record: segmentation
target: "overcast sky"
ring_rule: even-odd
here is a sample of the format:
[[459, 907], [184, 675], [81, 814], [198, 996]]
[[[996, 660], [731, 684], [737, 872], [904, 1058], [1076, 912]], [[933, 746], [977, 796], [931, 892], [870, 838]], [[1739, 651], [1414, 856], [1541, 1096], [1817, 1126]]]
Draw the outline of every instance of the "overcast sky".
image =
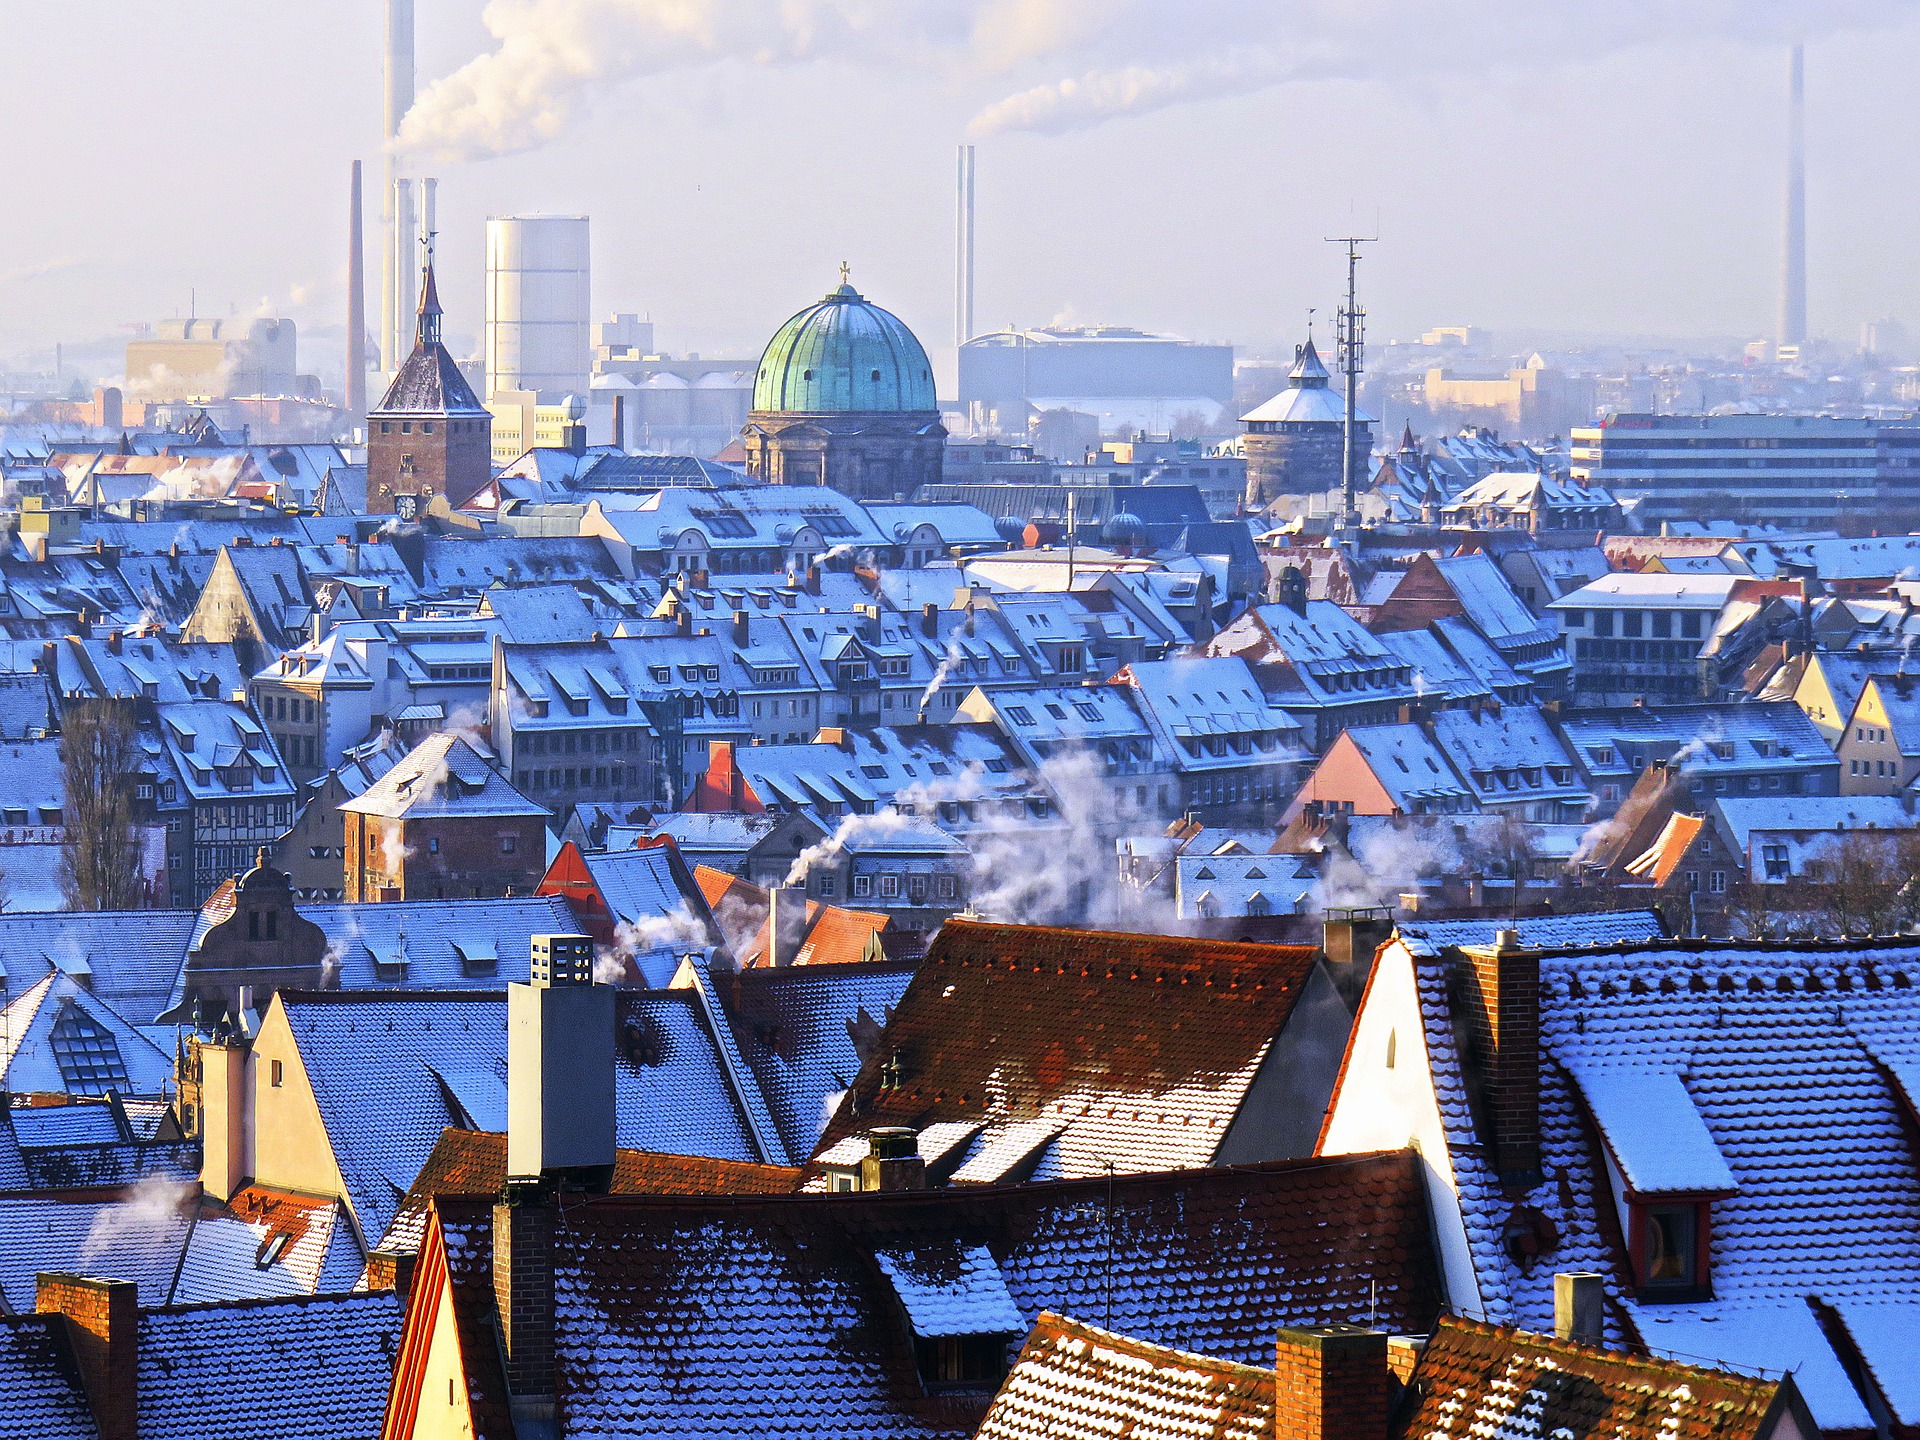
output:
[[[1322, 236], [1380, 225], [1362, 274], [1378, 340], [1436, 325], [1752, 337], [1771, 328], [1779, 264], [1786, 39], [1808, 36], [1810, 327], [1851, 346], [1862, 321], [1890, 314], [1920, 330], [1920, 180], [1914, 168], [1920, 5], [1904, 0], [1073, 0], [497, 0], [418, 0], [420, 104], [409, 131], [440, 180], [444, 296], [452, 332], [478, 334], [482, 218], [545, 209], [593, 216], [595, 310], [650, 313], [667, 349], [751, 353], [786, 315], [830, 287], [844, 258], [864, 292], [908, 319], [940, 360], [951, 339], [953, 149], [970, 132], [979, 148], [979, 323], [1105, 320], [1258, 347], [1291, 343], [1309, 306], [1334, 306], [1340, 263]], [[310, 329], [340, 324], [348, 162], [379, 164], [381, 0], [175, 0], [160, 6], [123, 0], [1, 1], [0, 102], [8, 117], [6, 221], [0, 228], [0, 356], [103, 337], [123, 325], [185, 312], [281, 311]], [[377, 311], [377, 250], [370, 226], [370, 320]]]

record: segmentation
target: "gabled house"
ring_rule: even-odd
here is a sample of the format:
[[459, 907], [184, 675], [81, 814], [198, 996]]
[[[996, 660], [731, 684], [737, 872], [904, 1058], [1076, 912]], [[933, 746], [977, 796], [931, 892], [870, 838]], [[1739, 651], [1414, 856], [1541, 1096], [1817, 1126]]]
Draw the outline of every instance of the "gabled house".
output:
[[1411, 1137], [1422, 1158], [1433, 1224], [1454, 1312], [1538, 1331], [1553, 1323], [1557, 1270], [1602, 1276], [1604, 1339], [1778, 1372], [1789, 1370], [1823, 1434], [1860, 1436], [1920, 1421], [1910, 1374], [1920, 1281], [1920, 1174], [1911, 1144], [1920, 951], [1910, 938], [1789, 942], [1656, 940], [1570, 947], [1547, 939], [1535, 948], [1508, 931], [1489, 944], [1416, 949], [1397, 939], [1381, 951], [1353, 1029], [1317, 1153], [1360, 1153]]
[[1839, 764], [1839, 792], [1844, 795], [1901, 795], [1920, 772], [1920, 676], [1878, 674], [1866, 678], [1834, 748]]
[[[202, 1182], [210, 1196], [225, 1200], [249, 1183], [344, 1201], [363, 1248], [371, 1248], [391, 1223], [397, 1206], [446, 1127], [500, 1132], [507, 1126], [507, 1006], [498, 989], [453, 995], [433, 991], [277, 995], [253, 1040], [203, 1039], [189, 1047], [192, 1087], [182, 1086], [182, 1105], [199, 1107], [196, 1121], [203, 1148]], [[676, 990], [621, 991], [616, 1008], [615, 1087], [618, 1141], [623, 1148], [783, 1165], [789, 1161], [710, 991], [690, 983]]]
[[458, 732], [443, 732], [420, 743], [366, 790], [342, 803], [345, 898], [350, 903], [412, 899], [489, 898], [534, 891], [547, 869], [548, 809], [522, 794]]
[[54, 968], [0, 1011], [0, 1089], [9, 1095], [48, 1094], [146, 1096], [164, 1096], [171, 1074], [171, 1059], [141, 1031], [72, 976]]
[[992, 924], [955, 919], [942, 928], [822, 1133], [814, 1158], [830, 1187], [846, 1188], [877, 1126], [916, 1129], [931, 1178], [958, 1186], [1099, 1174], [1111, 1165], [1128, 1172], [1286, 1158], [1307, 1149], [1332, 1078], [1332, 1054], [1349, 1020], [1339, 984], [1351, 967], [1320, 961], [1315, 948]]
[[1477, 813], [1481, 807], [1475, 788], [1457, 772], [1422, 725], [1407, 722], [1354, 728], [1339, 735], [1300, 788], [1285, 816], [1289, 822], [1299, 815], [1318, 817], [1341, 815], [1391, 816]]
[[539, 895], [563, 897], [602, 953], [623, 966], [627, 982], [659, 987], [669, 984], [683, 953], [721, 943], [722, 937], [695, 877], [671, 842], [614, 852], [583, 853], [571, 841], [563, 843], [536, 890]]
[[1238, 657], [1248, 664], [1267, 699], [1298, 717], [1315, 754], [1324, 754], [1342, 732], [1352, 727], [1390, 723], [1402, 707], [1420, 696], [1411, 665], [1334, 602], [1306, 599], [1305, 581], [1297, 573], [1285, 603], [1253, 606], [1222, 627], [1204, 647], [1207, 656]]
[[1530, 679], [1540, 700], [1564, 699], [1569, 695], [1573, 666], [1557, 623], [1537, 618], [1522, 601], [1491, 555], [1477, 552], [1448, 557], [1418, 554], [1387, 596], [1373, 607], [1370, 626], [1376, 632], [1421, 628], [1442, 617], [1464, 620], [1493, 647], [1510, 666]]

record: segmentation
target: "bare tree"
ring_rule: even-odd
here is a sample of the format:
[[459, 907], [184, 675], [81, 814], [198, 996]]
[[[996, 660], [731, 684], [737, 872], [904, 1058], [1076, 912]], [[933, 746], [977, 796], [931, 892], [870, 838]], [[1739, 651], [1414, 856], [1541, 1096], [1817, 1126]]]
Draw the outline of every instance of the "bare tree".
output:
[[60, 877], [69, 910], [142, 909], [146, 896], [140, 869], [140, 841], [135, 819], [135, 777], [145, 762], [131, 712], [125, 704], [112, 701], [81, 701], [62, 715], [61, 742], [64, 781], [63, 818], [65, 830]]
[[1886, 833], [1856, 830], [1829, 842], [1805, 867], [1809, 911], [1839, 934], [1890, 934], [1906, 929], [1920, 916], [1920, 836], [1912, 832]]

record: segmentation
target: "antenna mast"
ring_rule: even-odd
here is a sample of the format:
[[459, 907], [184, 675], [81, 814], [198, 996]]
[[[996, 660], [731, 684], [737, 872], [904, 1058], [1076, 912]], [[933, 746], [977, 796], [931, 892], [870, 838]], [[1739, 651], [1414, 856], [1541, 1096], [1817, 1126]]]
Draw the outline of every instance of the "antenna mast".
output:
[[1341, 529], [1350, 532], [1358, 527], [1356, 471], [1361, 458], [1358, 454], [1357, 393], [1358, 378], [1364, 366], [1364, 334], [1365, 312], [1357, 303], [1357, 266], [1361, 245], [1377, 242], [1378, 236], [1327, 237], [1328, 242], [1346, 246], [1347, 280], [1345, 299], [1337, 317], [1337, 367], [1345, 379], [1345, 408], [1343, 438], [1343, 467]]

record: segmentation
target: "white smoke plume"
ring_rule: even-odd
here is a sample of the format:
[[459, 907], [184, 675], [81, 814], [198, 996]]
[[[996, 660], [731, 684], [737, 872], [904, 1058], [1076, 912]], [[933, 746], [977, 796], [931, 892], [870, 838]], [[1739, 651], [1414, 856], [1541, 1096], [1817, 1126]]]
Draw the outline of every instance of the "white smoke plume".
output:
[[946, 651], [919, 700], [918, 709], [920, 713], [925, 714], [955, 667], [964, 659], [960, 633], [956, 630], [947, 647]]
[[782, 884], [786, 886], [802, 885], [813, 866], [831, 863], [855, 840], [893, 833], [911, 823], [912, 817], [889, 807], [870, 814], [851, 813], [844, 817], [831, 834], [803, 850], [797, 855]]
[[685, 950], [704, 949], [713, 943], [707, 927], [683, 902], [668, 913], [621, 922], [615, 929], [615, 944], [610, 948], [602, 948], [596, 955], [594, 978], [598, 983], [622, 984], [630, 977], [630, 960], [636, 956], [658, 950]]
[[100, 1209], [81, 1245], [78, 1260], [85, 1266], [113, 1251], [148, 1252], [171, 1240], [182, 1225], [182, 1213], [192, 1200], [194, 1190], [190, 1184], [150, 1175], [137, 1183], [124, 1201]]
[[494, 47], [425, 89], [406, 118], [396, 148], [422, 157], [456, 161], [532, 150], [561, 136], [602, 90], [636, 79], [728, 63], [763, 66], [829, 61], [908, 70], [950, 87], [997, 93], [970, 122], [976, 136], [1008, 131], [1059, 133], [1174, 106], [1303, 82], [1473, 74], [1589, 62], [1611, 53], [1701, 40], [1767, 46], [1900, 21], [1908, 8], [1892, 0], [1632, 0], [1601, 6], [1542, 4], [1537, 0], [1196, 0], [833, 0], [492, 0], [482, 16]]

